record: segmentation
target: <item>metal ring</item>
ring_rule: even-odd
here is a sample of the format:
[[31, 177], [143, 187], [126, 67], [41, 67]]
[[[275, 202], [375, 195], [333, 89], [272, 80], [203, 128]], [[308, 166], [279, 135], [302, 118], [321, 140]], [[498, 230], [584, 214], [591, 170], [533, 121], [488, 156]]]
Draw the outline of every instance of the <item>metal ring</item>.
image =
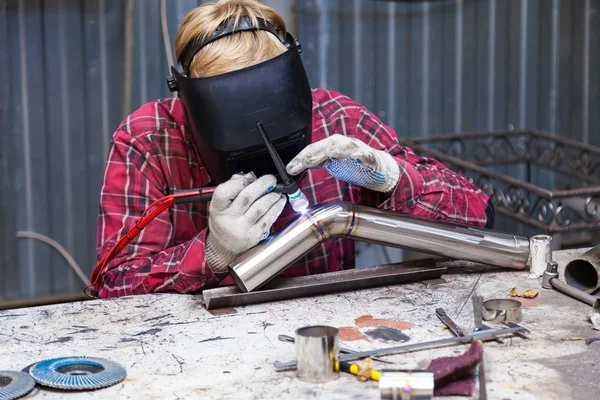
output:
[[520, 301], [509, 299], [493, 299], [483, 302], [482, 309], [483, 319], [484, 321], [505, 322], [510, 322], [517, 323], [522, 321], [522, 305]]
[[38, 363], [31, 367], [30, 372], [31, 377], [39, 384], [50, 387], [69, 390], [96, 389], [107, 387], [115, 384], [125, 379], [126, 375], [126, 371], [125, 367], [118, 363], [101, 358], [82, 356], [75, 356], [71, 357], [64, 357], [45, 360]]
[[35, 386], [34, 380], [26, 373], [18, 371], [0, 371], [0, 399], [5, 400], [10, 400], [17, 399], [27, 394], [33, 390]]

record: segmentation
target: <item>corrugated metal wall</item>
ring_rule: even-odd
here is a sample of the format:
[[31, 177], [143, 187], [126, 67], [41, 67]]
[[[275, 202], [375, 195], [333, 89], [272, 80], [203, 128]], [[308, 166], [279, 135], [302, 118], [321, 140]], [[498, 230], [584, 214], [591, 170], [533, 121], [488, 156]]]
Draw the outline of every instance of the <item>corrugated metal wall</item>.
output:
[[[600, 48], [600, 5], [598, 1], [536, 0], [465, 0], [413, 3], [360, 0], [272, 1], [276, 8], [293, 17], [291, 23], [304, 45], [303, 57], [313, 86], [338, 90], [367, 105], [401, 135], [416, 136], [447, 132], [485, 130], [509, 127], [534, 127], [600, 145], [600, 54], [593, 50]], [[168, 69], [160, 26], [160, 3], [156, 0], [136, 0], [127, 13], [128, 2], [116, 0], [0, 0], [0, 122], [0, 298], [28, 297], [76, 291], [83, 286], [61, 256], [41, 242], [14, 237], [17, 231], [33, 231], [48, 235], [63, 245], [89, 275], [94, 263], [97, 203], [110, 136], [124, 115], [122, 110], [134, 108], [149, 100], [170, 95], [164, 82]], [[133, 20], [131, 103], [128, 108], [122, 103], [129, 93], [123, 90], [126, 16]], [[168, 0], [167, 12], [171, 43], [181, 17], [201, 0]], [[295, 2], [295, 14], [286, 6]]]

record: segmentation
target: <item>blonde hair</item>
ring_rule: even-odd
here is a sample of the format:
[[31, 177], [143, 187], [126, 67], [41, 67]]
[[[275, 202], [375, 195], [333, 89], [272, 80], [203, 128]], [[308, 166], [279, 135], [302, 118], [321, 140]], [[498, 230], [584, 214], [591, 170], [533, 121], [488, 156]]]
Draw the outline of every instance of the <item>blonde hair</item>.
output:
[[[219, 39], [208, 44], [197, 53], [190, 64], [189, 77], [208, 77], [248, 67], [278, 56], [287, 50], [275, 35], [268, 31], [260, 31], [239, 32]], [[221, 0], [214, 2], [206, 3], [192, 10], [184, 17], [175, 39], [175, 47], [176, 57], [179, 61], [187, 45], [192, 41], [205, 39], [210, 35], [226, 20], [233, 19], [237, 25], [240, 18], [246, 16], [251, 18], [253, 24], [257, 27], [257, 19], [261, 18], [271, 23], [285, 34], [286, 30], [285, 21], [276, 11], [256, 0]]]

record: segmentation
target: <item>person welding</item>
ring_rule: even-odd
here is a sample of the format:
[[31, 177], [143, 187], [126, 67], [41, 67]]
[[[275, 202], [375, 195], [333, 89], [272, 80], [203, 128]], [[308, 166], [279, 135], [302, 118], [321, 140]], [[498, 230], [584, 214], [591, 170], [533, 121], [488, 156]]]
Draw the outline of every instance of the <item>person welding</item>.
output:
[[[311, 89], [300, 56], [300, 43], [287, 31], [284, 20], [271, 8], [256, 0], [221, 0], [202, 5], [190, 11], [183, 20], [176, 36], [176, 57], [182, 71], [173, 68], [167, 84], [178, 96], [147, 103], [127, 117], [114, 133], [101, 190], [98, 224], [97, 257], [102, 260], [130, 228], [136, 225], [147, 207], [167, 194], [194, 188], [215, 187], [211, 201], [176, 204], [158, 216], [97, 273], [92, 291], [99, 297], [106, 298], [145, 293], [173, 291], [187, 293], [233, 283], [227, 267], [235, 258], [296, 217], [306, 205], [304, 198], [313, 205], [337, 201], [351, 202], [424, 218], [478, 227], [493, 227], [494, 209], [486, 194], [464, 178], [433, 159], [418, 156], [409, 148], [398, 145], [396, 132], [384, 124], [364, 106], [340, 93], [324, 89]], [[340, 239], [325, 242], [283, 272], [281, 276], [297, 276], [354, 268], [354, 242]], [[259, 131], [259, 126], [263, 127], [303, 197], [290, 205], [289, 197], [277, 190], [279, 176]]]

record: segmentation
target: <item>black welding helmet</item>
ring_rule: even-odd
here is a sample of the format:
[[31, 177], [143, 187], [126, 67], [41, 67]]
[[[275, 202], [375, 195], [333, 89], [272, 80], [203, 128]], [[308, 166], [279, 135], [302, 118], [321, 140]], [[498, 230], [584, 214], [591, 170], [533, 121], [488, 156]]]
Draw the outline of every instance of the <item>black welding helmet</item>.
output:
[[[171, 68], [172, 76], [167, 79], [170, 90], [177, 91], [184, 110], [189, 134], [214, 183], [219, 184], [229, 179], [233, 174], [253, 171], [258, 177], [267, 174], [279, 175], [268, 152], [257, 126], [258, 121], [262, 124], [285, 165], [311, 142], [312, 96], [308, 79], [300, 56], [301, 44], [288, 33], [284, 34], [267, 21], [258, 18], [258, 26], [253, 25], [250, 17], [242, 17], [237, 22], [227, 19], [206, 41], [190, 43], [179, 60], [184, 73]], [[189, 78], [189, 68], [194, 55], [206, 44], [236, 32], [262, 30], [272, 33], [289, 49], [277, 57], [249, 67], [215, 76], [200, 78]]]

